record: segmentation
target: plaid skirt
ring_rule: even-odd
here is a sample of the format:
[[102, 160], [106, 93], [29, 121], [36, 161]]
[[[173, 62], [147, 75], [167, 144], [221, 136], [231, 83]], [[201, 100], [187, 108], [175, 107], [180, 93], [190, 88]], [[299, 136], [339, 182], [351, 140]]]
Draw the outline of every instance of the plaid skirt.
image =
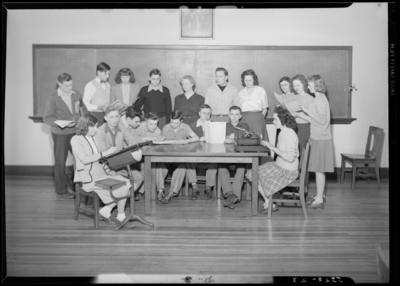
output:
[[[264, 192], [267, 197], [277, 192], [287, 186], [292, 182], [296, 180], [299, 174], [298, 170], [288, 170], [280, 167], [274, 162], [269, 162], [264, 164], [259, 167], [259, 186]], [[252, 174], [252, 170], [246, 173], [246, 178], [251, 181]]]

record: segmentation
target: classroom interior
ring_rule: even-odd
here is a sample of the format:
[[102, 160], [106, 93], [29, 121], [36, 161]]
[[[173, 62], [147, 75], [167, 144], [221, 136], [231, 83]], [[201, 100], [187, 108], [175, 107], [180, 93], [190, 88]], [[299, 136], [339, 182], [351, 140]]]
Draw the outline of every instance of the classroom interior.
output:
[[[7, 277], [75, 277], [96, 276], [104, 274], [153, 275], [162, 281], [164, 275], [211, 275], [268, 277], [273, 276], [322, 276], [349, 277], [357, 283], [372, 283], [378, 281], [375, 248], [375, 243], [381, 243], [389, 254], [389, 188], [388, 55], [388, 3], [354, 3], [349, 8], [311, 9], [215, 9], [214, 40], [179, 40], [179, 9], [152, 9], [34, 10], [8, 10], [7, 15], [7, 40], [4, 142]], [[73, 220], [74, 201], [57, 199], [52, 181], [53, 144], [49, 125], [32, 121], [34, 107], [33, 44], [80, 45], [134, 45], [307, 46], [352, 46], [352, 80], [356, 90], [352, 91], [351, 116], [356, 119], [349, 124], [331, 124], [336, 171], [341, 167], [341, 153], [364, 154], [369, 126], [383, 127], [385, 135], [381, 163], [382, 187], [378, 189], [376, 180], [359, 180], [354, 191], [350, 186], [350, 174], [341, 185], [336, 175], [327, 180], [327, 203], [325, 209], [308, 209], [308, 219], [304, 220], [300, 207], [281, 207], [269, 220], [264, 215], [250, 216], [250, 202], [244, 200], [233, 210], [224, 208], [221, 201], [190, 201], [190, 197], [180, 196], [169, 205], [159, 205], [152, 201], [152, 215], [145, 217], [156, 226], [153, 230], [137, 222], [134, 229], [124, 229], [117, 232], [110, 226], [101, 223], [98, 230], [94, 230], [92, 218], [81, 215], [77, 221]], [[137, 77], [147, 77], [148, 71], [135, 71], [135, 63], [127, 63]], [[137, 214], [144, 216], [144, 198], [135, 204]], [[268, 123], [267, 128], [271, 141], [275, 142], [275, 127]], [[315, 181], [311, 179], [309, 187], [310, 196], [316, 194]], [[293, 77], [299, 72], [288, 70], [286, 75]], [[72, 158], [68, 158], [67, 165], [72, 165]]]

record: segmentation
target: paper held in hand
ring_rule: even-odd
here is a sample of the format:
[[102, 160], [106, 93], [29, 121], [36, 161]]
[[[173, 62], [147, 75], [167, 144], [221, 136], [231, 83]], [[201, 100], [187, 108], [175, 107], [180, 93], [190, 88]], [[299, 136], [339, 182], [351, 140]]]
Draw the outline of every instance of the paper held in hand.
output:
[[63, 129], [64, 128], [71, 123], [75, 122], [72, 120], [55, 120], [57, 121], [53, 122]]
[[119, 101], [120, 100], [117, 100], [110, 105], [111, 106], [112, 106], [116, 108], [120, 113], [126, 110], [127, 106]]
[[214, 122], [206, 121], [205, 124], [205, 141], [208, 143], [224, 143], [226, 136], [226, 122]]
[[299, 101], [297, 96], [293, 94], [287, 94], [283, 96], [280, 95], [275, 92], [274, 93], [275, 97], [280, 104], [285, 108], [292, 112], [297, 112], [302, 110], [300, 106], [300, 101]]

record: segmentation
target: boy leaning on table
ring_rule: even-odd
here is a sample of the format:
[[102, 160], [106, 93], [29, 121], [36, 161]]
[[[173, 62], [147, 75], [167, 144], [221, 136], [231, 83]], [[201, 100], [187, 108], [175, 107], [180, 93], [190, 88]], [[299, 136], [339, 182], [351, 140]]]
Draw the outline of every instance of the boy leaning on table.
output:
[[[211, 107], [207, 104], [203, 104], [199, 110], [199, 119], [190, 123], [189, 125], [196, 135], [200, 138], [199, 141], [205, 141], [205, 125], [207, 121], [210, 121], [211, 114], [212, 112]], [[207, 171], [206, 172], [206, 187], [204, 191], [204, 196], [209, 199], [213, 200], [212, 192], [212, 188], [215, 187], [216, 182], [217, 164], [213, 163], [209, 163], [211, 164], [206, 164]], [[196, 168], [191, 168], [187, 170], [189, 178], [193, 178], [197, 180]], [[192, 196], [193, 200], [197, 199], [200, 193], [198, 190], [193, 189]], [[198, 166], [194, 163], [194, 167]]]
[[[194, 169], [194, 163], [179, 163], [175, 164], [171, 163], [157, 163], [156, 172], [156, 187], [158, 191], [157, 200], [165, 204], [169, 203], [172, 199], [172, 197], [177, 195], [182, 185], [186, 173], [186, 169]], [[183, 123], [183, 113], [176, 109], [172, 114], [170, 122], [163, 127], [162, 134], [165, 138], [166, 141], [175, 141], [174, 144], [185, 144], [198, 141], [200, 139], [187, 124]], [[164, 194], [164, 180], [168, 173], [167, 165], [178, 165], [172, 175], [170, 190], [167, 194]], [[192, 185], [193, 192], [197, 190], [196, 178], [192, 178], [188, 176], [189, 181]]]
[[[236, 171], [232, 185], [230, 179], [230, 175], [229, 168], [230, 164], [218, 164], [218, 176], [220, 177], [221, 185], [225, 197], [227, 197], [223, 207], [227, 207], [231, 209], [235, 209], [234, 204], [241, 201], [241, 194], [244, 177], [245, 169], [245, 164], [236, 164]], [[234, 143], [234, 136], [238, 137], [238, 133], [243, 133], [245, 132], [240, 130], [236, 128], [244, 129], [249, 132], [249, 127], [247, 123], [241, 123], [240, 120], [242, 116], [242, 112], [240, 107], [236, 106], [231, 106], [229, 110], [229, 116], [230, 122], [226, 124], [226, 138], [224, 143], [229, 144]]]
[[[123, 128], [123, 131], [120, 127], [120, 120], [121, 116], [119, 111], [115, 106], [110, 106], [105, 109], [105, 114], [104, 118], [106, 122], [102, 126], [98, 127], [95, 137], [97, 137], [99, 144], [99, 151], [102, 152], [112, 147], [117, 147], [117, 152], [124, 148], [125, 144], [130, 145], [136, 144], [141, 142], [141, 140], [136, 138], [129, 134], [127, 128]], [[142, 194], [144, 193], [144, 183], [143, 185], [144, 178], [142, 174], [137, 170], [138, 166], [134, 169], [131, 168], [131, 175], [134, 181], [133, 185], [135, 192], [138, 191]], [[142, 157], [141, 150], [132, 153], [136, 161], [140, 161]], [[117, 171], [122, 175], [126, 175], [126, 170]]]

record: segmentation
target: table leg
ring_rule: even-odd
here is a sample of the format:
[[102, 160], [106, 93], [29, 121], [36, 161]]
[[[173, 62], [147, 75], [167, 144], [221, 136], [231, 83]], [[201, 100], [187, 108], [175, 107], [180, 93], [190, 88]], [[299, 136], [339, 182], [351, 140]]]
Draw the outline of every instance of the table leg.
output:
[[259, 157], [253, 157], [252, 162], [252, 195], [251, 208], [251, 212], [252, 216], [256, 216], [258, 212], [257, 207], [258, 209], [258, 173], [259, 161]]
[[145, 213], [146, 215], [150, 215], [151, 213], [151, 195], [152, 185], [151, 187], [152, 179], [152, 174], [151, 161], [149, 156], [145, 156], [145, 187]]

